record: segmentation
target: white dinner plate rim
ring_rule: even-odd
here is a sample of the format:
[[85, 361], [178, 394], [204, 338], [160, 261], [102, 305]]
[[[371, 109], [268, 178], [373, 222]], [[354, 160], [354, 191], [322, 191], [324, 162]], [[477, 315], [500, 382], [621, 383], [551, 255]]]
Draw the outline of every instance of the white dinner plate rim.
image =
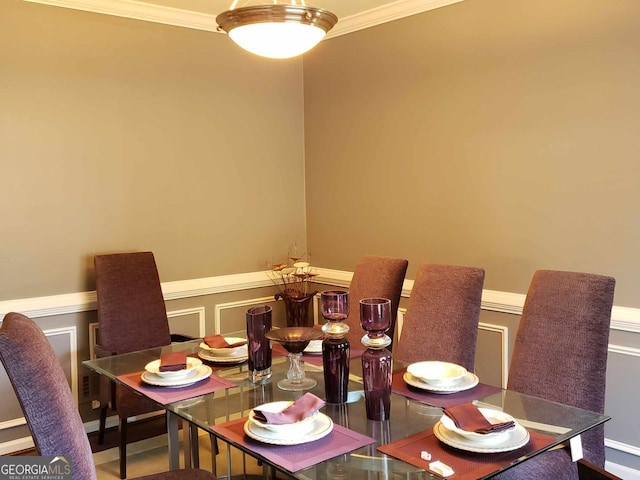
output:
[[530, 436], [529, 432], [522, 426], [518, 424], [515, 429], [509, 431], [507, 436], [510, 438], [504, 440], [501, 445], [484, 446], [467, 438], [461, 436], [452, 431], [445, 428], [439, 420], [433, 427], [434, 435], [442, 442], [454, 448], [475, 453], [498, 453], [512, 451], [524, 446], [529, 442]]
[[285, 433], [281, 434], [264, 428], [258, 425], [253, 421], [248, 418], [244, 425], [244, 432], [251, 438], [264, 443], [276, 445], [295, 445], [307, 443], [318, 440], [328, 435], [333, 430], [333, 422], [330, 417], [320, 412], [314, 421], [317, 425], [310, 432], [297, 436], [293, 436]]
[[190, 374], [197, 370], [202, 364], [202, 360], [194, 357], [187, 357], [187, 368], [181, 370], [175, 371], [159, 372], [159, 367], [162, 359], [157, 359], [146, 364], [145, 367], [145, 371], [162, 378], [170, 379], [186, 378]]
[[479, 382], [479, 378], [471, 372], [468, 372], [462, 379], [461, 383], [446, 387], [442, 386], [436, 386], [428, 384], [416, 378], [408, 372], [404, 372], [403, 378], [406, 383], [417, 388], [434, 393], [443, 394], [449, 394], [464, 391], [475, 387]]
[[212, 355], [205, 351], [201, 350], [198, 352], [198, 356], [202, 359], [210, 362], [222, 364], [239, 364], [244, 362], [248, 360], [248, 355], [234, 356], [227, 357], [223, 357]]
[[205, 379], [212, 375], [212, 369], [207, 365], [202, 364], [196, 371], [195, 375], [184, 378], [176, 379], [165, 379], [165, 378], [156, 376], [146, 371], [142, 373], [141, 377], [142, 381], [148, 384], [156, 386], [177, 387], [187, 386]]

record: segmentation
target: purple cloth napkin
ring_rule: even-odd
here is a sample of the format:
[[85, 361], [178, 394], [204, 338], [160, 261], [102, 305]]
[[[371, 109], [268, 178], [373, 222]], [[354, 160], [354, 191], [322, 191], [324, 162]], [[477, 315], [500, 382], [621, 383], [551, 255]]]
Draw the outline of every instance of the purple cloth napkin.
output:
[[479, 410], [476, 406], [471, 403], [466, 403], [454, 406], [445, 409], [444, 414], [451, 418], [457, 427], [466, 431], [482, 434], [488, 434], [510, 429], [515, 425], [515, 421], [510, 421], [494, 424], [490, 423]]
[[233, 348], [242, 346], [248, 343], [246, 340], [241, 341], [232, 343], [228, 343], [226, 339], [222, 335], [216, 334], [214, 335], [209, 335], [204, 337], [203, 340], [209, 347], [214, 348]]
[[280, 412], [269, 412], [258, 409], [253, 409], [255, 417], [260, 422], [278, 425], [290, 424], [298, 422], [314, 414], [325, 405], [325, 401], [311, 393], [307, 392], [292, 404]]
[[187, 368], [187, 356], [185, 352], [174, 352], [170, 353], [162, 354], [159, 369], [159, 371], [163, 372], [167, 372], [183, 370]]

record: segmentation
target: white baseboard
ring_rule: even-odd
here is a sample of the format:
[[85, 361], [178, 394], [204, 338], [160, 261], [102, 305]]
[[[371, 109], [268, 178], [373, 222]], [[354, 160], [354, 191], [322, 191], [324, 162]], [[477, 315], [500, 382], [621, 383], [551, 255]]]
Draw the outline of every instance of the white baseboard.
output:
[[619, 477], [624, 480], [640, 480], [640, 470], [636, 470], [628, 467], [607, 461], [605, 464], [605, 469], [609, 472]]

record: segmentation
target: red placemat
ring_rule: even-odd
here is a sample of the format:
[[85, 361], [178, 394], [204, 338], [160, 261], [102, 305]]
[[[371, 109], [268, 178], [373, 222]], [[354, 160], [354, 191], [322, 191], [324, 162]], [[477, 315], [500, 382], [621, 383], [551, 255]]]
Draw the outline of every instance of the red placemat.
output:
[[218, 434], [225, 440], [235, 443], [259, 455], [271, 463], [291, 472], [295, 472], [309, 467], [339, 455], [347, 453], [370, 444], [375, 443], [375, 439], [363, 435], [334, 423], [333, 429], [327, 436], [312, 442], [296, 445], [274, 445], [262, 443], [247, 436], [244, 431], [244, 425], [248, 417], [243, 418], [211, 426], [212, 430]]
[[392, 380], [392, 391], [403, 396], [431, 405], [444, 408], [480, 399], [484, 397], [501, 391], [501, 388], [481, 383], [471, 389], [456, 393], [442, 394], [433, 393], [410, 386], [403, 380], [405, 369], [393, 373]]
[[117, 377], [118, 380], [162, 405], [179, 401], [237, 386], [237, 384], [215, 375], [209, 377], [194, 384], [182, 387], [171, 387], [155, 386], [147, 384], [141, 380], [142, 371], [129, 374], [121, 375]]
[[[473, 453], [454, 449], [441, 442], [434, 436], [432, 428], [401, 440], [384, 445], [376, 448], [380, 451], [418, 467], [429, 471], [429, 462], [440, 461], [451, 467], [455, 473], [447, 478], [457, 480], [475, 480], [484, 476], [489, 475], [527, 455], [537, 451], [553, 443], [555, 439], [535, 432], [530, 432], [530, 441], [524, 446], [511, 452], [493, 453]], [[426, 451], [431, 454], [431, 461], [421, 459], [421, 451]]]
[[[318, 366], [323, 366], [323, 358], [322, 354], [303, 354], [302, 357], [303, 362]], [[272, 351], [273, 355], [280, 356], [286, 356], [289, 354], [281, 344], [273, 342], [272, 345]], [[350, 347], [349, 352], [349, 359], [356, 358], [362, 355], [364, 349], [359, 349]]]

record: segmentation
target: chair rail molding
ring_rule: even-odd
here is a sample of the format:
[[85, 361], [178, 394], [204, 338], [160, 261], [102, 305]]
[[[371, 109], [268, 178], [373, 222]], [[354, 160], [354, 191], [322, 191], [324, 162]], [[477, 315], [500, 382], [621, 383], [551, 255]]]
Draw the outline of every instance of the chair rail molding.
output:
[[[246, 273], [167, 282], [161, 284], [165, 301], [199, 296], [274, 286], [266, 270]], [[19, 312], [34, 318], [46, 317], [72, 313], [91, 311], [96, 309], [96, 291], [91, 291], [39, 297], [0, 301], [0, 317], [11, 311]], [[482, 296], [482, 310], [521, 315], [526, 295], [515, 293], [490, 290], [484, 290]], [[612, 310], [611, 329], [640, 334], [640, 308], [614, 306]], [[314, 283], [336, 286], [348, 287], [354, 272], [318, 268], [318, 276], [314, 279]], [[402, 292], [402, 297], [409, 297], [413, 284], [413, 280], [405, 279]]]

